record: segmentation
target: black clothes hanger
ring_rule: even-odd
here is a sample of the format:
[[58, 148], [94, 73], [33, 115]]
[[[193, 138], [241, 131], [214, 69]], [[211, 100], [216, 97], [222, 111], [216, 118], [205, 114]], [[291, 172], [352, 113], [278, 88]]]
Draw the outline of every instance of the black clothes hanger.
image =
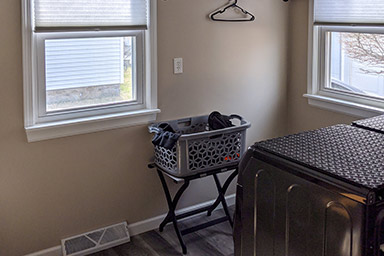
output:
[[[241, 7], [237, 5], [238, 0], [234, 0], [234, 2], [231, 1], [226, 5], [210, 14], [209, 17], [214, 21], [234, 22], [246, 22], [253, 21], [255, 20], [255, 16], [247, 11]], [[224, 13], [228, 8], [234, 8], [239, 10], [244, 14], [249, 16], [246, 18], [239, 18], [231, 19], [217, 18], [217, 15]]]

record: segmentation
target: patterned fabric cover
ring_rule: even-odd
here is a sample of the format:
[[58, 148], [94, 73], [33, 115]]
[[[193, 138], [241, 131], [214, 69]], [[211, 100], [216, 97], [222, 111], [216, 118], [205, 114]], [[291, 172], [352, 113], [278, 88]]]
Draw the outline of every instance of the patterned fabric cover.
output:
[[378, 116], [371, 118], [360, 120], [354, 122], [351, 124], [357, 127], [366, 129], [371, 130], [377, 132], [384, 133], [384, 115], [379, 115], [381, 116]]
[[384, 134], [375, 132], [346, 125], [338, 125], [320, 129], [268, 140], [257, 143], [253, 146], [300, 164], [331, 175], [338, 177], [355, 185], [359, 185], [371, 189], [384, 187]]

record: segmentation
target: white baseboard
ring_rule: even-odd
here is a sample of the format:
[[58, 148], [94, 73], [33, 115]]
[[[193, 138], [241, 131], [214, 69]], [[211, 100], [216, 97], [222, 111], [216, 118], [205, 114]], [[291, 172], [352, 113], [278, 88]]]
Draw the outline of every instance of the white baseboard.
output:
[[24, 255], [27, 256], [62, 256], [62, 248], [60, 244], [59, 246], [57, 246], [40, 251], [30, 254]]
[[[131, 237], [137, 235], [156, 229], [160, 225], [161, 221], [165, 218], [166, 214], [164, 214], [152, 218], [141, 221], [128, 225], [128, 229]], [[30, 254], [24, 256], [62, 256], [62, 250], [61, 246], [56, 246], [51, 248], [50, 248], [37, 252]], [[182, 214], [189, 211], [194, 210], [211, 205], [216, 200], [209, 201], [192, 206], [177, 210], [175, 214]], [[226, 196], [226, 199], [228, 206], [235, 205], [235, 194], [230, 194], [232, 195]], [[218, 209], [222, 208], [221, 203], [218, 208]]]

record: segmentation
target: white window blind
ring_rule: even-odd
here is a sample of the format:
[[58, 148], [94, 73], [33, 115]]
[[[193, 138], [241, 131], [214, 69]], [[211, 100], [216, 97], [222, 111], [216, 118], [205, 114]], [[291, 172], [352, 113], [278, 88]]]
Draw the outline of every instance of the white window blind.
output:
[[97, 27], [98, 28], [125, 27], [128, 29], [140, 28], [139, 29], [147, 28], [148, 12], [148, 0], [34, 0], [34, 23], [35, 31], [53, 29], [58, 30], [62, 30]]
[[110, 85], [120, 84], [124, 82], [124, 65], [123, 60], [124, 56], [123, 45], [123, 38], [117, 37], [110, 38], [98, 38], [76, 39], [63, 39], [45, 40], [45, 47], [46, 75], [46, 90], [76, 88], [93, 86]]
[[318, 25], [331, 23], [338, 24], [348, 24], [377, 25], [384, 24], [384, 0], [314, 0], [314, 23]]

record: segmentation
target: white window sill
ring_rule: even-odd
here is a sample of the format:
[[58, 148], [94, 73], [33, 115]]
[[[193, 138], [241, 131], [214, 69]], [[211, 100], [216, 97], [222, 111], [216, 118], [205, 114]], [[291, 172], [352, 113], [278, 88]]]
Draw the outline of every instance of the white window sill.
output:
[[365, 118], [372, 117], [377, 115], [384, 114], [384, 109], [380, 108], [352, 102], [338, 99], [319, 95], [309, 94], [304, 94], [303, 96], [308, 99], [308, 104], [312, 106], [318, 107], [322, 109], [329, 110], [357, 117], [361, 117]]
[[156, 115], [161, 111], [158, 109], [146, 109], [144, 110], [133, 111], [126, 113], [112, 114], [106, 115], [83, 118], [56, 122], [32, 125], [34, 126], [25, 127], [28, 142], [33, 142], [76, 135], [107, 130], [143, 124], [156, 120]]

